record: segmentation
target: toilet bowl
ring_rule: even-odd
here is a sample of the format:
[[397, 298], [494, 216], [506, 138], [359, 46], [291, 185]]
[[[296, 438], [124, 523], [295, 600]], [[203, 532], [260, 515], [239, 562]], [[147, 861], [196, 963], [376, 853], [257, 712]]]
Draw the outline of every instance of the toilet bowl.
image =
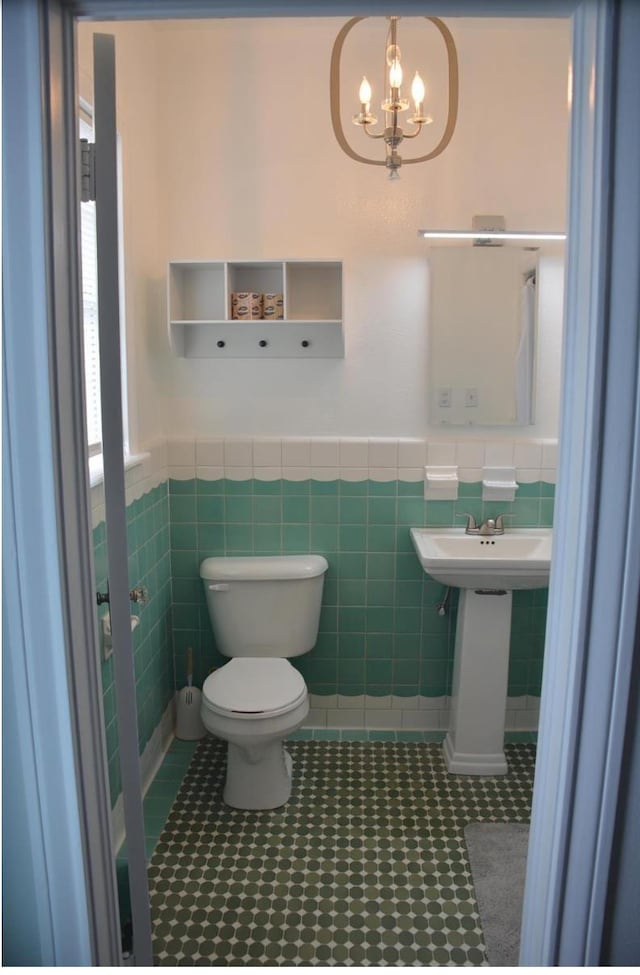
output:
[[206, 558], [200, 568], [217, 649], [231, 660], [206, 678], [202, 692], [201, 716], [206, 729], [228, 743], [227, 770], [223, 799], [231, 807], [253, 810], [277, 808], [288, 800], [292, 789], [292, 761], [284, 746], [284, 738], [302, 725], [309, 711], [308, 692], [304, 679], [288, 659], [311, 651], [317, 639], [324, 575], [329, 565], [321, 555]]
[[212, 734], [228, 742], [227, 769], [223, 798], [228, 806], [243, 809], [271, 809], [283, 805], [289, 799], [292, 786], [292, 760], [284, 745], [284, 739], [304, 722], [309, 710], [308, 693], [304, 679], [285, 658], [233, 658], [208, 677], [203, 686], [201, 715], [204, 725]]

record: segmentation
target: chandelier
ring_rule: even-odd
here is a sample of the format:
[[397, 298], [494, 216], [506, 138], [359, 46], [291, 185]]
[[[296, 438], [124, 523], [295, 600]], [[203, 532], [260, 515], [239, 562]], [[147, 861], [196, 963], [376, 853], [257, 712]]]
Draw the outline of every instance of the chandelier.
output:
[[365, 74], [362, 80], [359, 91], [360, 110], [352, 119], [372, 140], [382, 140], [385, 147], [385, 159], [371, 159], [354, 150], [345, 136], [340, 117], [340, 63], [343, 45], [349, 32], [365, 18], [353, 18], [345, 24], [336, 38], [331, 56], [330, 94], [332, 126], [339, 145], [350, 158], [362, 163], [386, 166], [390, 179], [398, 179], [401, 165], [423, 162], [434, 158], [444, 151], [451, 139], [456, 125], [458, 101], [458, 65], [456, 48], [451, 33], [440, 19], [428, 17], [423, 18], [436, 27], [444, 41], [448, 60], [448, 86], [449, 100], [447, 120], [443, 135], [437, 146], [430, 152], [418, 157], [402, 159], [398, 150], [403, 141], [418, 138], [424, 126], [432, 123], [432, 118], [425, 113], [425, 84], [417, 70], [411, 85], [411, 98], [413, 102], [413, 114], [406, 119], [412, 128], [406, 132], [400, 125], [400, 115], [409, 109], [411, 101], [402, 94], [404, 72], [397, 37], [399, 16], [390, 16], [386, 43], [386, 59], [385, 96], [380, 104], [384, 117], [382, 130], [374, 130], [378, 120], [371, 110], [372, 88]]

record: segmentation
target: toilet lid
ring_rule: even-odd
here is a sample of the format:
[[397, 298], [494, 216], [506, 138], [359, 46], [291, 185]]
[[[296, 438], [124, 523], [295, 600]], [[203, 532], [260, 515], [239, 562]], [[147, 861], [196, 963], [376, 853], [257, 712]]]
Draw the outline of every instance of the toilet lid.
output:
[[281, 714], [294, 708], [305, 699], [307, 689], [303, 677], [285, 658], [265, 658], [239, 657], [232, 659], [221, 668], [213, 672], [205, 681], [203, 687], [203, 701], [213, 712], [247, 718]]

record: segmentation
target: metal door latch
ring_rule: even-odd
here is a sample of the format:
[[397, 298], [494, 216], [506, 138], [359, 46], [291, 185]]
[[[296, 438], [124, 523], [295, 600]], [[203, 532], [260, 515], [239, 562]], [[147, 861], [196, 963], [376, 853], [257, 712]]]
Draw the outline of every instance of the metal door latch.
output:
[[[129, 591], [129, 600], [143, 606], [147, 604], [149, 598], [148, 589], [146, 586], [140, 585]], [[108, 587], [106, 592], [97, 592], [96, 595], [97, 605], [101, 605], [110, 602], [110, 597]]]

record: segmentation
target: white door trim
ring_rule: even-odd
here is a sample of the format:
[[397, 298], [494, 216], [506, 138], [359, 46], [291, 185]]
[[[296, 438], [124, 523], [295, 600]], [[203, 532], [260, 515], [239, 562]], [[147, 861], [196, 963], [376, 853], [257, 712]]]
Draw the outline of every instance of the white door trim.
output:
[[[634, 0], [584, 4], [575, 17], [575, 64], [582, 75], [592, 66], [591, 84], [575, 94], [573, 121], [566, 334], [560, 461], [557, 500], [557, 544], [551, 582], [538, 760], [526, 892], [521, 964], [603, 965], [608, 910], [619, 908], [612, 868], [618, 815], [627, 798], [620, 780], [629, 772], [625, 741], [633, 732], [629, 711], [633, 664], [639, 660], [636, 634], [640, 580], [640, 334], [640, 133], [637, 121], [637, 99], [640, 88], [640, 9]], [[627, 945], [640, 942], [637, 929], [626, 932]], [[621, 950], [621, 945], [608, 945], [606, 952]]]
[[[13, 0], [3, 6], [4, 91], [3, 142], [3, 349], [4, 353], [3, 476], [4, 493], [3, 794], [4, 964], [26, 966], [119, 965], [121, 953], [114, 859], [111, 847], [109, 793], [93, 590], [93, 570], [83, 405], [76, 224], [73, 214], [77, 138], [73, 100], [68, 114], [62, 93], [69, 78], [65, 63], [74, 22], [52, 4], [48, 21], [38, 0]], [[41, 60], [47, 47], [49, 62]]]
[[[614, 84], [611, 48], [618, 10], [628, 15], [635, 0], [584, 0], [576, 10], [575, 90], [583, 100], [574, 130], [571, 181], [572, 196], [569, 256], [569, 314], [565, 352], [565, 381], [554, 558], [548, 628], [539, 753], [521, 957], [527, 965], [598, 964], [604, 919], [603, 890], [609, 874], [614, 809], [618, 802], [618, 782], [631, 657], [631, 620], [638, 604], [633, 585], [633, 546], [637, 544], [637, 527], [628, 520], [635, 494], [624, 494], [625, 508], [613, 509], [628, 475], [636, 491], [640, 462], [633, 450], [638, 429], [636, 402], [628, 385], [633, 365], [637, 369], [637, 340], [627, 327], [639, 318], [640, 300], [621, 274], [634, 263], [637, 283], [639, 206], [632, 174], [621, 165], [622, 143], [612, 141], [606, 117], [619, 117], [618, 140], [626, 122], [631, 126], [636, 118], [637, 94], [628, 80]], [[158, 0], [79, 0], [64, 5], [64, 11], [95, 17], [165, 17], [175, 15], [351, 14], [384, 10], [384, 3], [352, 1], [271, 3]], [[536, 16], [565, 13], [574, 6], [530, 0], [483, 4], [483, 14]], [[448, 16], [478, 13], [474, 0], [439, 0], [438, 4], [404, 2], [397, 11]], [[610, 208], [607, 201], [609, 166], [615, 169], [620, 202]], [[16, 367], [35, 367], [36, 357], [27, 355]], [[598, 709], [605, 712], [605, 721], [591, 720]], [[579, 861], [589, 864], [586, 876]], [[86, 849], [89, 870], [94, 865]], [[5, 324], [19, 327], [12, 317]], [[53, 70], [52, 83], [61, 81]], [[89, 902], [90, 914], [99, 907]]]
[[[120, 312], [118, 229], [118, 179], [116, 113], [116, 48], [113, 34], [94, 33], [93, 38], [94, 115], [96, 172], [95, 188], [101, 405], [107, 559], [109, 590], [109, 610], [113, 645], [114, 681], [122, 790], [127, 846], [127, 868], [130, 897], [134, 957], [137, 966], [153, 966], [151, 921], [146, 863], [145, 832], [142, 801], [142, 782], [138, 749], [139, 736], [129, 590], [138, 580], [129, 580], [124, 462]], [[137, 747], [128, 747], [132, 741]]]

